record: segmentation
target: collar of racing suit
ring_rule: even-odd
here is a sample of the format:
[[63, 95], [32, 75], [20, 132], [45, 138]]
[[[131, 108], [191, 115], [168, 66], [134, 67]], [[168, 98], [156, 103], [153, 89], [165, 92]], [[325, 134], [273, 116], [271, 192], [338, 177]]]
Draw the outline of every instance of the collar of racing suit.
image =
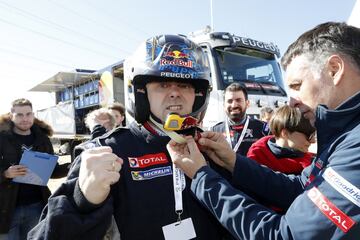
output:
[[335, 109], [331, 110], [324, 105], [319, 105], [316, 110], [316, 117], [315, 126], [317, 130], [317, 134], [318, 154], [322, 152], [325, 147], [326, 149], [326, 143], [331, 142], [345, 132], [355, 127], [360, 121], [360, 91], [349, 98]]

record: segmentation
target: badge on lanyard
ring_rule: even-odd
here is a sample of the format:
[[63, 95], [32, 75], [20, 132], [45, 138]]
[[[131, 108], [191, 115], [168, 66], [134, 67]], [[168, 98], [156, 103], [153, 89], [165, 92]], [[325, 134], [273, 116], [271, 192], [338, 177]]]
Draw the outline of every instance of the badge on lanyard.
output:
[[183, 172], [173, 164], [173, 183], [175, 202], [175, 212], [178, 216], [177, 222], [162, 227], [163, 233], [166, 240], [188, 240], [196, 237], [196, 235], [192, 220], [191, 218], [181, 219], [181, 215], [183, 212], [182, 196], [182, 192], [186, 186], [185, 176]]
[[162, 227], [165, 240], [187, 240], [192, 239], [196, 237], [196, 235], [192, 220], [191, 218], [187, 218], [187, 219], [182, 220], [179, 222], [173, 223]]

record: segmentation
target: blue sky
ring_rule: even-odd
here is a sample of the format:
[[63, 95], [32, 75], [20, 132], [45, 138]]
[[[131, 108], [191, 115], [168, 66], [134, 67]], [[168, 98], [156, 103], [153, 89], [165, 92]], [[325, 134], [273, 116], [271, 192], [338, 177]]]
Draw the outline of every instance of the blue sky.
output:
[[[0, 89], [0, 113], [8, 112], [10, 101], [20, 97], [26, 97], [33, 101], [35, 110], [54, 104], [54, 99], [47, 94], [31, 94], [26, 91], [60, 71], [69, 71], [76, 68], [91, 69], [97, 70], [123, 59], [136, 49], [142, 41], [151, 36], [164, 33], [185, 34], [203, 28], [211, 23], [210, 0], [186, 0], [180, 1], [158, 0], [134, 0], [130, 1], [118, 0], [32, 0], [0, 0], [0, 27], [2, 31], [0, 39], [0, 70], [2, 87]], [[278, 0], [267, 1], [263, 0], [213, 0], [213, 18], [215, 31], [226, 31], [239, 35], [277, 44], [283, 54], [288, 45], [294, 41], [300, 34], [320, 23], [328, 21], [347, 21], [356, 0], [337, 1], [333, 0], [304, 0], [300, 1]]]

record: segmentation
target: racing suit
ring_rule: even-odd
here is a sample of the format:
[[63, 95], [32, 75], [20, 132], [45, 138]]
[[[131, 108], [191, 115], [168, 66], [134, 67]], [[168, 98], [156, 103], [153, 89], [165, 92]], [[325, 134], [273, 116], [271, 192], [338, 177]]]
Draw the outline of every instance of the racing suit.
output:
[[[128, 128], [118, 128], [102, 136], [84, 144], [84, 148], [90, 148], [96, 146], [110, 146], [115, 154], [124, 160], [120, 174], [120, 180], [111, 187], [111, 191], [107, 199], [101, 205], [94, 205], [88, 202], [82, 194], [78, 182], [78, 177], [81, 155], [76, 160], [68, 176], [68, 180], [51, 196], [41, 218], [41, 222], [29, 233], [29, 239], [101, 239], [105, 233], [113, 214], [121, 236], [121, 240], [156, 239], [164, 239], [162, 226], [177, 222], [178, 216], [175, 212], [175, 205], [172, 175], [172, 163], [166, 149], [166, 145], [170, 139], [166, 136], [156, 136], [144, 128], [134, 123]], [[185, 219], [191, 217], [197, 237], [197, 239], [219, 240], [226, 231], [216, 220], [192, 195], [190, 189], [190, 180], [186, 177], [186, 186], [182, 193], [183, 211], [180, 218]]]
[[258, 164], [254, 161], [238, 155], [233, 173], [233, 181], [245, 188], [274, 202], [276, 206], [290, 207], [284, 215], [278, 214], [259, 204], [243, 192], [234, 188], [224, 179], [208, 167], [201, 168], [196, 174], [192, 182], [191, 188], [198, 198], [237, 239], [317, 239], [360, 239], [360, 233], [360, 137], [360, 94], [359, 92], [334, 110], [329, 110], [324, 106], [318, 106], [316, 113], [316, 122], [318, 142], [318, 155], [311, 165], [303, 171], [300, 176], [288, 175], [273, 171]]

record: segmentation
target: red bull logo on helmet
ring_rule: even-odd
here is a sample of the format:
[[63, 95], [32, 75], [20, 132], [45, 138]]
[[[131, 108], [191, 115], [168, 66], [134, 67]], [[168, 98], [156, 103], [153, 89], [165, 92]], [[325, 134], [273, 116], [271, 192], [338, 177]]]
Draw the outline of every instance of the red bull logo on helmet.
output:
[[180, 51], [176, 50], [174, 51], [168, 51], [163, 57], [160, 61], [160, 65], [163, 66], [171, 65], [183, 67], [192, 68], [193, 67], [193, 63], [190, 59], [189, 61], [189, 55]]
[[174, 51], [168, 51], [165, 56], [166, 57], [171, 57], [175, 59], [186, 58], [186, 59], [189, 58], [189, 55], [180, 51], [176, 50]]
[[172, 60], [161, 59], [160, 61], [160, 65], [162, 66], [169, 65], [173, 65], [177, 66], [184, 67], [192, 68], [193, 66], [192, 61], [188, 60], [189, 61], [184, 61], [180, 59], [176, 59]]

